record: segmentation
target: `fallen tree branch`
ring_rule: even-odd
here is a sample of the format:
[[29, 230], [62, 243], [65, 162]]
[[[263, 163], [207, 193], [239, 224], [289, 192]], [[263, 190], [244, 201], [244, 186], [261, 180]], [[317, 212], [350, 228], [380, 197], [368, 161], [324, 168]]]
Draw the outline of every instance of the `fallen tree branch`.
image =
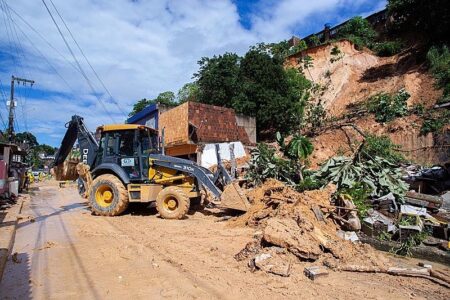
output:
[[401, 268], [395, 267], [383, 268], [372, 266], [351, 265], [337, 266], [327, 265], [335, 270], [340, 271], [351, 272], [374, 273], [381, 273], [398, 276], [411, 277], [424, 278], [447, 288], [450, 288], [450, 284], [449, 279], [438, 272], [424, 268]]

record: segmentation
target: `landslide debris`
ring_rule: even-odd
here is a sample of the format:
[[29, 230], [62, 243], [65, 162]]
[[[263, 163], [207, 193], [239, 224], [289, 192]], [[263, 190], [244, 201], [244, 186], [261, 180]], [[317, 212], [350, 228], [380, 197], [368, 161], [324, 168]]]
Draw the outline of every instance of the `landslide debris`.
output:
[[[228, 226], [248, 226], [257, 229], [254, 237], [240, 252], [235, 255], [235, 259], [239, 261], [246, 261], [252, 270], [259, 269], [282, 276], [289, 276], [292, 264], [321, 264], [334, 267], [352, 265], [361, 265], [382, 268], [388, 261], [370, 246], [341, 239], [337, 233], [341, 228], [331, 216], [334, 209], [330, 204], [331, 195], [335, 192], [335, 186], [329, 185], [321, 190], [307, 191], [300, 193], [274, 179], [269, 179], [262, 185], [248, 192], [247, 196], [253, 204], [248, 212], [230, 221]], [[317, 217], [313, 209], [317, 210], [318, 206], [323, 213], [323, 219]]]

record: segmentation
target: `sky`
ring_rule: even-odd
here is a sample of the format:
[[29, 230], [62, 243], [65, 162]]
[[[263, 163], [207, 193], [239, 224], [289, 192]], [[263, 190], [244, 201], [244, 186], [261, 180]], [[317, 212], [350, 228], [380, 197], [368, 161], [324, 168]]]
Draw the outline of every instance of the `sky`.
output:
[[[357, 15], [365, 16], [385, 8], [386, 0], [257, 0], [253, 1], [235, 0], [33, 0], [0, 0], [0, 103], [0, 128], [4, 130], [8, 120], [6, 102], [9, 98], [11, 75], [36, 81], [34, 85], [16, 85], [16, 132], [29, 131], [36, 135], [38, 142], [58, 147], [65, 132], [65, 125], [75, 113], [83, 117], [88, 127], [92, 132], [98, 125], [124, 122], [133, 104], [141, 98], [155, 98], [160, 92], [169, 91], [177, 92], [184, 84], [193, 81], [192, 76], [198, 69], [197, 61], [201, 58], [231, 52], [243, 55], [251, 45], [261, 42], [278, 42], [294, 36], [303, 37], [321, 30], [326, 22], [335, 25]], [[72, 55], [43, 3], [47, 5], [72, 51]], [[83, 53], [78, 48], [70, 36], [71, 32]], [[70, 32], [66, 28], [58, 13], [62, 16]], [[95, 71], [91, 69], [83, 54]]]

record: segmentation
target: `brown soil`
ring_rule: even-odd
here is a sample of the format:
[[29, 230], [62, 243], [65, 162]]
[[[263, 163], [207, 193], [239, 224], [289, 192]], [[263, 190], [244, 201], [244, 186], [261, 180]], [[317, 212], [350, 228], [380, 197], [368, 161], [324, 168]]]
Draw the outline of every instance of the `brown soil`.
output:
[[[431, 108], [442, 95], [442, 91], [435, 89], [434, 80], [427, 71], [423, 59], [423, 49], [411, 48], [397, 55], [386, 58], [377, 57], [369, 50], [357, 51], [350, 42], [344, 40], [304, 51], [303, 55], [310, 55], [313, 59], [313, 67], [305, 74], [326, 89], [315, 97], [315, 101], [321, 100], [329, 117], [346, 118], [352, 112], [349, 106], [366, 101], [370, 97], [379, 93], [394, 93], [403, 88], [412, 96], [407, 101], [409, 107], [420, 103], [426, 108]], [[365, 114], [348, 120], [365, 131], [380, 135], [388, 135], [393, 141], [401, 146], [404, 154], [409, 158], [419, 163], [426, 164], [438, 163], [445, 160], [448, 155], [445, 149], [441, 148], [443, 144], [442, 138], [437, 138], [431, 134], [424, 136], [420, 136], [421, 119], [416, 116], [408, 116], [400, 118], [386, 124], [380, 124], [375, 121], [372, 115]], [[313, 141], [316, 150], [311, 160], [313, 169], [335, 154], [347, 154], [351, 152], [352, 145], [361, 140], [354, 130], [348, 129], [331, 129], [317, 134]], [[330, 52], [336, 45], [343, 54], [342, 58], [334, 62], [329, 61], [333, 58]], [[291, 66], [296, 66], [296, 57], [292, 56], [286, 65]]]
[[[9, 261], [0, 288], [0, 299], [55, 298], [73, 299], [88, 298], [131, 298], [135, 299], [166, 298], [234, 299], [238, 298], [279, 299], [387, 299], [448, 299], [449, 290], [422, 278], [409, 278], [380, 274], [368, 274], [330, 271], [329, 275], [312, 281], [303, 275], [303, 266], [314, 263], [292, 264], [290, 277], [283, 277], [258, 271], [252, 273], [244, 263], [233, 258], [259, 230], [246, 226], [229, 226], [227, 222], [218, 222], [220, 211], [206, 210], [202, 212], [191, 212], [185, 220], [164, 220], [157, 217], [155, 210], [142, 205], [131, 205], [125, 215], [117, 217], [100, 217], [92, 216], [74, 187], [60, 189], [56, 186], [42, 183], [39, 190], [33, 191], [31, 202], [24, 205], [23, 213], [35, 217], [35, 222], [21, 220], [17, 232], [13, 253], [17, 252], [16, 263]], [[433, 267], [449, 272], [444, 267], [433, 263]], [[411, 264], [410, 260], [401, 260], [398, 264]], [[51, 242], [51, 247], [35, 250], [46, 246]]]
[[[238, 256], [238, 260], [253, 260], [256, 255], [267, 252], [265, 248], [270, 248], [274, 246], [283, 248], [299, 259], [290, 259], [296, 263], [313, 262], [320, 264], [325, 262], [329, 265], [358, 265], [384, 267], [388, 260], [370, 246], [343, 240], [337, 236], [337, 232], [340, 228], [332, 218], [325, 218], [325, 221], [319, 221], [313, 211], [313, 206], [329, 207], [331, 195], [336, 189], [331, 184], [322, 190], [316, 190], [299, 193], [275, 180], [268, 180], [265, 184], [249, 192], [249, 199], [254, 203], [249, 212], [229, 222], [231, 227], [246, 225], [262, 231], [262, 237], [258, 236], [248, 244]], [[259, 244], [259, 249], [254, 248]], [[325, 208], [325, 212], [330, 210]], [[248, 250], [253, 247], [253, 251]]]

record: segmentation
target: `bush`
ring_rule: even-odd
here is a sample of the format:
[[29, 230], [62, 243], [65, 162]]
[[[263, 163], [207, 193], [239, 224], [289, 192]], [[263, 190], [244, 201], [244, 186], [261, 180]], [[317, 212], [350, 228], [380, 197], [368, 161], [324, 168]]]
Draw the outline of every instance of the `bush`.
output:
[[373, 42], [377, 34], [369, 22], [365, 19], [359, 16], [354, 17], [345, 23], [339, 30], [337, 34], [337, 38], [344, 38], [352, 41], [355, 45], [357, 49], [361, 49], [364, 47], [369, 47]]
[[275, 155], [275, 150], [264, 143], [260, 143], [251, 153], [251, 159], [249, 163], [249, 169], [246, 175], [246, 178], [255, 185], [263, 182], [270, 177], [290, 184], [294, 184], [294, 179], [296, 179], [296, 167], [295, 162], [281, 158]]
[[364, 145], [361, 152], [365, 159], [369, 159], [376, 156], [382, 157], [392, 163], [396, 164], [405, 161], [404, 156], [397, 152], [400, 146], [393, 143], [389, 137], [384, 135], [380, 136], [372, 135], [370, 134], [366, 136]]
[[436, 80], [436, 86], [443, 89], [443, 97], [439, 102], [441, 103], [450, 101], [450, 52], [447, 46], [440, 47], [431, 47], [427, 54], [427, 59], [430, 65], [430, 70]]
[[313, 190], [321, 188], [321, 187], [327, 183], [322, 180], [321, 180], [314, 178], [311, 176], [306, 176], [306, 173], [305, 176], [304, 180], [299, 182], [296, 186], [296, 190], [300, 192], [302, 192], [308, 190]]
[[408, 114], [407, 105], [407, 101], [410, 96], [405, 89], [401, 89], [394, 95], [387, 94], [385, 93], [381, 93], [370, 98], [368, 104], [368, 111], [375, 114], [375, 118], [377, 122], [388, 122], [394, 120], [395, 118], [404, 116]]
[[318, 104], [310, 104], [307, 106], [306, 113], [306, 123], [311, 125], [312, 129], [317, 129], [321, 127], [324, 123], [326, 120], [326, 113], [325, 109], [321, 103], [320, 101]]
[[367, 216], [367, 212], [371, 207], [367, 200], [371, 193], [371, 189], [364, 183], [359, 182], [355, 184], [350, 188], [343, 188], [338, 191], [338, 195], [348, 195], [350, 196], [358, 211], [358, 214], [361, 219]]
[[430, 133], [438, 132], [442, 130], [445, 126], [450, 124], [450, 112], [446, 110], [447, 111], [442, 111], [431, 113], [429, 113], [425, 116], [424, 121], [422, 125], [420, 133], [423, 135]]
[[372, 49], [377, 55], [383, 57], [387, 57], [392, 56], [399, 53], [401, 51], [402, 47], [401, 43], [398, 41], [385, 41], [387, 42], [377, 43], [375, 44]]

